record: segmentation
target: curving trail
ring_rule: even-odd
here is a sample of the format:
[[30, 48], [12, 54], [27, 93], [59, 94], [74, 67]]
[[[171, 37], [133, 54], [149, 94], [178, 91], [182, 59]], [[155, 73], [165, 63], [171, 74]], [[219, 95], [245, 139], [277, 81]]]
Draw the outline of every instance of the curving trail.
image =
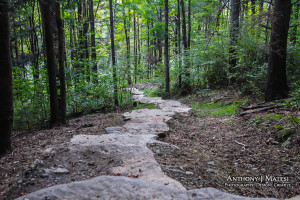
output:
[[[75, 150], [86, 151], [90, 150], [108, 154], [124, 161], [122, 165], [111, 170], [118, 176], [101, 176], [83, 181], [73, 182], [67, 184], [50, 187], [27, 195], [19, 198], [17, 200], [62, 199], [78, 199], [82, 200], [107, 199], [134, 200], [147, 199], [175, 199], [182, 200], [189, 199], [194, 200], [229, 199], [233, 200], [258, 199], [261, 198], [253, 198], [241, 197], [222, 192], [213, 188], [206, 188], [194, 190], [186, 190], [181, 183], [165, 175], [156, 161], [152, 152], [146, 145], [150, 143], [160, 143], [166, 145], [170, 145], [156, 140], [156, 136], [169, 130], [167, 122], [176, 114], [187, 115], [191, 114], [192, 109], [184, 105], [177, 101], [148, 97], [133, 87], [132, 92], [135, 100], [145, 104], [155, 104], [158, 109], [150, 109], [135, 110], [124, 114], [125, 125], [118, 127], [110, 127], [106, 129], [107, 135], [77, 135], [72, 138], [69, 145], [69, 150]], [[170, 147], [177, 148], [175, 145]]]

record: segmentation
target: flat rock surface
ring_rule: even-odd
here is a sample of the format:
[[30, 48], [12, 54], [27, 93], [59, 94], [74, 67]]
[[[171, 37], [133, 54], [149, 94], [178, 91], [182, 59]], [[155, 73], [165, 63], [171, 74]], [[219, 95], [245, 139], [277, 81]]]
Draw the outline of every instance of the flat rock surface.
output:
[[111, 199], [134, 200], [147, 200], [151, 199], [170, 200], [198, 200], [202, 199], [209, 200], [213, 199], [218, 200], [247, 200], [251, 198], [240, 197], [224, 193], [218, 190], [211, 188], [205, 188], [197, 190], [177, 190], [165, 185], [159, 185], [139, 179], [123, 177], [101, 176], [84, 181], [55, 186], [50, 188], [47, 188], [17, 199], [18, 200], [38, 200], [42, 199], [69, 200], [79, 199], [84, 200], [89, 200], [102, 199], [106, 200]]
[[176, 101], [170, 100], [163, 100], [159, 98], [146, 97], [143, 93], [132, 87], [131, 91], [134, 95], [134, 99], [146, 104], [155, 104], [158, 109], [148, 109], [134, 110], [123, 115], [126, 122], [123, 126], [105, 128], [107, 134], [101, 135], [77, 135], [72, 138], [68, 147], [71, 152], [96, 152], [113, 157], [122, 161], [122, 165], [113, 167], [111, 172], [116, 176], [101, 176], [83, 181], [73, 182], [67, 184], [50, 187], [27, 195], [19, 198], [23, 200], [28, 199], [32, 200], [37, 199], [126, 199], [130, 200], [135, 199], [176, 199], [180, 200], [189, 199], [230, 199], [234, 200], [243, 199], [255, 199], [251, 198], [241, 197], [225, 193], [212, 188], [205, 188], [197, 190], [186, 190], [181, 183], [165, 175], [160, 166], [156, 161], [153, 153], [146, 144], [157, 143], [170, 146], [170, 148], [177, 148], [177, 147], [157, 141], [157, 135], [170, 131], [167, 123], [174, 115], [179, 114], [190, 115], [192, 109]]

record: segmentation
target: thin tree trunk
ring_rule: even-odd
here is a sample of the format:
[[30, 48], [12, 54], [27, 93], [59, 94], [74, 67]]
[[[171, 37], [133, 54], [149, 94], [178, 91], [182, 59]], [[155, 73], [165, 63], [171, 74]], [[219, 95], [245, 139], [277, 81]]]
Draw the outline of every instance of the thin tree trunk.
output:
[[10, 50], [10, 36], [9, 19], [9, 15], [8, 0], [2, 0], [0, 3], [0, 63], [0, 97], [1, 95], [0, 102], [0, 155], [2, 155], [11, 149], [11, 134], [13, 122], [13, 99], [12, 76], [12, 70]]
[[138, 34], [137, 32], [138, 36], [138, 63], [140, 66], [141, 60], [141, 45], [140, 30], [140, 20], [138, 17]]
[[186, 28], [185, 11], [184, 0], [181, 0], [182, 19], [182, 33], [183, 37], [184, 55], [184, 70], [185, 78], [183, 84], [185, 85], [183, 85], [185, 92], [184, 90], [185, 95], [190, 89], [190, 83], [189, 62], [189, 54], [188, 50], [187, 33]]
[[59, 122], [59, 112], [58, 97], [56, 81], [57, 69], [55, 54], [53, 39], [52, 29], [51, 24], [51, 16], [50, 5], [50, 1], [40, 1], [40, 5], [42, 16], [44, 27], [45, 41], [46, 47], [47, 61], [48, 77], [49, 81], [50, 99], [50, 122], [51, 124], [55, 124]]
[[150, 79], [150, 73], [151, 69], [150, 60], [151, 56], [150, 47], [150, 27], [148, 19], [147, 22], [147, 42], [148, 54], [147, 58], [148, 56], [148, 68], [147, 72], [148, 76], [148, 79]]
[[137, 45], [136, 30], [136, 16], [134, 12], [134, 74], [135, 82], [136, 84], [137, 74]]
[[125, 32], [126, 46], [126, 52], [127, 68], [127, 79], [128, 85], [131, 85], [131, 78], [130, 67], [131, 69], [130, 64], [130, 38], [128, 28], [129, 30], [128, 26], [129, 26], [127, 23], [125, 10], [125, 8], [123, 12], [124, 14], [124, 28]]
[[117, 79], [116, 62], [115, 54], [114, 33], [114, 16], [113, 9], [112, 0], [109, 0], [110, 16], [110, 25], [111, 33], [110, 31], [111, 41], [111, 52], [113, 72], [113, 76], [114, 92], [114, 102], [117, 107], [119, 105], [118, 98], [118, 94]]
[[[157, 43], [159, 55], [159, 62], [162, 62], [162, 47], [161, 42], [162, 44], [162, 40], [159, 36], [157, 39]], [[162, 11], [160, 7], [158, 10], [158, 21], [161, 22], [162, 22]]]
[[287, 42], [289, 26], [291, 10], [291, 0], [275, 0], [274, 9], [272, 19], [272, 27], [270, 45], [270, 51], [268, 67], [267, 82], [266, 90], [265, 95], [265, 100], [268, 101], [276, 100], [284, 98], [288, 96], [288, 89], [286, 77], [286, 56]]
[[188, 42], [187, 46], [188, 44], [188, 49], [190, 49], [191, 45], [191, 0], [188, 0], [188, 39], [187, 44]]
[[96, 60], [97, 56], [96, 53], [96, 49], [95, 32], [95, 26], [94, 9], [94, 5], [93, 0], [89, 0], [89, 18], [90, 22], [91, 38], [91, 52], [92, 50], [91, 57], [93, 62], [93, 71], [95, 74], [95, 81], [97, 81], [97, 67]]
[[[89, 27], [88, 18], [88, 16], [86, 0], [82, 0], [83, 18], [84, 23], [83, 26], [83, 36], [84, 52], [84, 57], [86, 60], [86, 62], [89, 58], [88, 40], [88, 35], [87, 35]], [[86, 76], [88, 83], [90, 80], [90, 69], [89, 65], [86, 65]]]
[[177, 24], [178, 40], [178, 80], [179, 78], [178, 83], [179, 85], [177, 86], [181, 87], [182, 85], [182, 84], [181, 65], [182, 64], [181, 61], [181, 30], [180, 26], [181, 24], [180, 19], [181, 21], [180, 12], [180, 0], [177, 0], [177, 11], [178, 11], [177, 15], [178, 21], [177, 19]]
[[[127, 24], [127, 18], [125, 10], [125, 6], [124, 5], [123, 11], [124, 23], [124, 27], [126, 43], [126, 53], [127, 67], [126, 71], [127, 75], [127, 79], [128, 85], [131, 85], [132, 83], [131, 79], [131, 75], [130, 71], [131, 69], [130, 56], [130, 45], [129, 26], [131, 25]], [[130, 24], [130, 21], [129, 22]]]
[[186, 24], [185, 15], [185, 11], [184, 0], [181, 0], [182, 17], [182, 32], [184, 49], [186, 50], [188, 49], [187, 38]]
[[59, 98], [60, 117], [61, 123], [66, 123], [66, 89], [65, 70], [65, 64], [64, 60], [65, 56], [65, 46], [64, 31], [63, 22], [60, 15], [60, 5], [57, 1], [55, 4], [56, 20], [58, 31], [58, 38], [59, 46], [58, 44], [59, 52], [58, 60], [59, 64], [59, 69], [60, 89], [60, 100]]
[[273, 1], [274, 0], [270, 0], [269, 3], [268, 8], [268, 12], [266, 21], [265, 36], [265, 43], [267, 44], [269, 40], [269, 34], [270, 36], [269, 31], [268, 29], [271, 17], [271, 12]]
[[170, 91], [170, 86], [169, 69], [169, 47], [168, 24], [169, 17], [168, 14], [169, 10], [168, 5], [168, 0], [164, 0], [165, 6], [165, 48], [164, 52], [165, 56], [165, 72], [166, 90], [166, 96], [169, 97]]
[[238, 40], [239, 28], [239, 24], [240, 4], [240, 0], [231, 0], [231, 6], [230, 4], [231, 9], [230, 14], [230, 38], [229, 57], [229, 71], [231, 75], [231, 77], [229, 80], [230, 84], [234, 84], [236, 80], [236, 79], [234, 76], [235, 70], [237, 63], [236, 52], [236, 48]]

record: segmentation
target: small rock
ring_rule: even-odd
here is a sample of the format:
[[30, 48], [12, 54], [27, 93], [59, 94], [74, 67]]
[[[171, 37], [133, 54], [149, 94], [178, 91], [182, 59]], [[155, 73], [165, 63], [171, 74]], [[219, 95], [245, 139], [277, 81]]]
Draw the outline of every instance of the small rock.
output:
[[52, 154], [55, 153], [54, 149], [52, 148], [48, 148], [44, 150], [43, 153], [44, 155], [48, 154]]
[[186, 171], [186, 175], [193, 175], [195, 173], [188, 171]]
[[89, 124], [85, 124], [80, 127], [85, 128], [93, 127], [95, 125], [91, 123]]
[[207, 162], [208, 165], [215, 166], [215, 165], [214, 161], [211, 161]]
[[53, 173], [58, 174], [68, 174], [69, 172], [70, 171], [65, 168], [57, 168], [53, 170]]
[[69, 172], [70, 171], [65, 168], [52, 168], [50, 169], [44, 169], [44, 172], [47, 174], [52, 174], [50, 173], [59, 174], [68, 174]]
[[33, 169], [40, 165], [40, 166], [44, 165], [44, 162], [42, 160], [36, 159], [32, 165], [31, 166], [32, 170]]
[[45, 173], [39, 175], [41, 176], [39, 177], [44, 178], [48, 178], [49, 176], [49, 174]]
[[210, 173], [214, 173], [214, 170], [210, 169], [207, 169], [206, 172]]

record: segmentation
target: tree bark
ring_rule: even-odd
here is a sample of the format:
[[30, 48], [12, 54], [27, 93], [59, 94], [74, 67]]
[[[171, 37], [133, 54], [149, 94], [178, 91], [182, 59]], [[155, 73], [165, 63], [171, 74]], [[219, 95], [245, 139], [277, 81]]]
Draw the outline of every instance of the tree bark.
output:
[[240, 4], [240, 0], [231, 0], [231, 3], [230, 8], [231, 6], [230, 15], [230, 38], [229, 57], [229, 72], [231, 73], [231, 77], [229, 80], [229, 84], [234, 84], [236, 79], [234, 74], [236, 70], [235, 70], [237, 63], [236, 52], [236, 48], [238, 40], [239, 28], [239, 24]]
[[117, 81], [116, 60], [115, 55], [114, 32], [114, 16], [113, 9], [112, 0], [109, 0], [110, 18], [110, 25], [111, 33], [110, 31], [111, 43], [112, 64], [113, 70], [113, 75], [114, 93], [114, 102], [117, 107], [119, 105], [118, 98], [118, 92]]
[[[158, 54], [158, 58], [159, 62], [162, 62], [162, 44], [161, 46], [162, 40], [160, 34], [157, 38]], [[158, 10], [157, 8], [158, 14], [158, 21], [161, 22], [162, 22], [162, 11], [160, 7]]]
[[182, 18], [182, 33], [183, 37], [184, 55], [184, 71], [185, 77], [183, 82], [183, 86], [184, 92], [183, 90], [183, 95], [187, 94], [190, 90], [190, 81], [189, 64], [190, 66], [189, 57], [188, 44], [187, 37], [186, 24], [185, 15], [185, 11], [184, 0], [181, 0]]
[[54, 47], [52, 30], [51, 21], [51, 17], [50, 4], [51, 0], [40, 0], [40, 5], [42, 16], [44, 27], [45, 40], [46, 48], [47, 62], [48, 78], [49, 82], [50, 98], [50, 122], [51, 124], [55, 124], [59, 122], [59, 114], [58, 95], [56, 82], [57, 68], [55, 53]]
[[181, 24], [180, 19], [181, 21], [180, 12], [180, 0], [177, 0], [177, 24], [178, 40], [178, 52], [177, 50], [178, 54], [178, 86], [180, 87], [182, 86], [182, 82], [181, 67], [181, 63], [182, 65], [181, 60], [181, 30], [180, 26]]
[[[125, 10], [125, 6], [123, 5], [124, 6], [123, 11], [124, 23], [124, 27], [126, 43], [126, 53], [127, 67], [126, 72], [127, 70], [127, 79], [128, 85], [131, 85], [132, 81], [131, 83], [131, 76], [130, 69], [131, 71], [130, 54], [130, 37], [129, 32], [130, 34], [129, 28], [130, 24], [128, 24], [127, 23], [127, 18]], [[128, 22], [130, 23], [130, 21]]]
[[93, 0], [89, 0], [89, 18], [90, 22], [91, 38], [91, 52], [92, 50], [91, 57], [93, 62], [93, 71], [95, 74], [95, 81], [97, 81], [96, 78], [97, 72], [97, 68], [96, 57], [97, 59], [96, 49], [95, 32], [95, 26], [94, 9], [94, 5]]
[[181, 0], [182, 17], [182, 33], [183, 41], [184, 49], [186, 50], [188, 49], [187, 38], [186, 24], [185, 15], [185, 11], [184, 0]]
[[272, 25], [270, 45], [270, 52], [268, 65], [267, 82], [265, 96], [265, 101], [270, 101], [285, 98], [288, 96], [288, 89], [286, 77], [286, 56], [287, 42], [289, 26], [291, 11], [291, 0], [275, 0], [273, 13], [272, 20]]
[[136, 17], [135, 12], [133, 16], [134, 18], [134, 80], [136, 84], [137, 81], [137, 43], [136, 28]]
[[169, 97], [170, 91], [170, 86], [169, 69], [169, 41], [168, 24], [169, 18], [168, 14], [169, 10], [168, 5], [168, 0], [164, 0], [165, 4], [165, 48], [164, 52], [165, 60], [165, 72], [166, 90], [166, 96]]
[[13, 122], [13, 100], [12, 77], [12, 70], [10, 48], [10, 36], [9, 19], [9, 15], [8, 0], [0, 0], [0, 60], [0, 97], [1, 95], [0, 102], [0, 155], [2, 155], [11, 149], [11, 134]]
[[188, 0], [188, 39], [187, 43], [188, 49], [190, 49], [191, 43], [191, 0]]
[[60, 117], [61, 123], [66, 123], [66, 89], [65, 70], [65, 64], [64, 60], [65, 56], [65, 48], [64, 29], [63, 22], [60, 15], [60, 3], [58, 2], [55, 3], [56, 20], [58, 31], [58, 39], [59, 45], [58, 43], [59, 54], [58, 59], [59, 65], [59, 69], [60, 89], [60, 96], [59, 103], [60, 113]]

